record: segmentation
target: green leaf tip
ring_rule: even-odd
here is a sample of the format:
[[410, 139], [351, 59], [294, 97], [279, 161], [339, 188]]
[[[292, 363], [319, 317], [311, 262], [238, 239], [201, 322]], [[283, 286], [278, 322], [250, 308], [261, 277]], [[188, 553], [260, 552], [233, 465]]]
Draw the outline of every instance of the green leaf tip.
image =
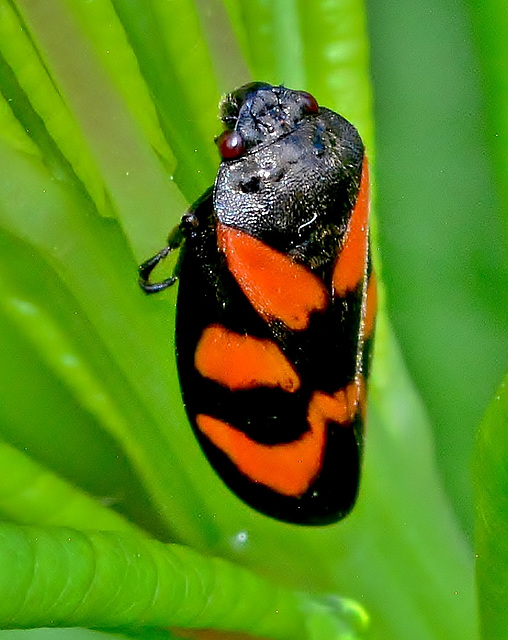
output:
[[335, 595], [327, 595], [310, 599], [307, 595], [306, 614], [306, 624], [309, 640], [359, 640], [364, 637], [369, 627], [369, 616], [363, 607], [357, 602], [348, 598], [342, 598]]

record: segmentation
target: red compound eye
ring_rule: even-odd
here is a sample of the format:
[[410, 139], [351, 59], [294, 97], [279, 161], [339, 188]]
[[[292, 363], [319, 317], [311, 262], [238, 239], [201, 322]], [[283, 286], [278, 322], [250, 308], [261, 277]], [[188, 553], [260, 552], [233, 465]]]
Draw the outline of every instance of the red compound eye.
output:
[[301, 99], [304, 109], [307, 114], [317, 114], [319, 110], [319, 106], [317, 100], [310, 93], [306, 92], [301, 92]]
[[241, 135], [236, 131], [225, 131], [218, 137], [216, 141], [221, 157], [226, 160], [239, 158], [245, 151], [245, 146]]

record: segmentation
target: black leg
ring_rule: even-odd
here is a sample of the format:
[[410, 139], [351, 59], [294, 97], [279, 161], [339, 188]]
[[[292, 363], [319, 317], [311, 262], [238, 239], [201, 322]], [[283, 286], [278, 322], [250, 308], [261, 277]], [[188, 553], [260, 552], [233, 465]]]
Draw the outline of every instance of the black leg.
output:
[[172, 276], [160, 282], [154, 283], [150, 282], [150, 276], [155, 267], [163, 260], [164, 260], [175, 247], [170, 246], [166, 246], [154, 256], [139, 266], [139, 284], [145, 293], [155, 293], [163, 290], [173, 285], [177, 281], [177, 276]]

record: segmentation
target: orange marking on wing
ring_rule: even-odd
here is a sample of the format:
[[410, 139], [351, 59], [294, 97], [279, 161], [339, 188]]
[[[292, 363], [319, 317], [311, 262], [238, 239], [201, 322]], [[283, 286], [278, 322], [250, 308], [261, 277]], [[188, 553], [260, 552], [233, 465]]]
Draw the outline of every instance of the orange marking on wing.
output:
[[201, 375], [233, 390], [246, 389], [262, 386], [279, 387], [288, 392], [295, 392], [300, 386], [300, 379], [294, 368], [277, 345], [270, 340], [239, 334], [217, 324], [206, 327], [201, 336], [195, 352], [195, 366]]
[[326, 424], [331, 421], [347, 426], [352, 422], [357, 412], [358, 407], [361, 401], [362, 389], [362, 377], [357, 381], [353, 382], [331, 395], [321, 391], [315, 391], [312, 395], [308, 406], [307, 419], [313, 430], [322, 430]]
[[302, 330], [307, 328], [312, 312], [322, 311], [328, 306], [328, 295], [325, 287], [320, 279], [302, 265], [295, 262], [288, 256], [272, 248], [246, 233], [219, 223], [217, 231], [220, 248], [224, 251], [229, 269], [256, 310], [266, 320], [280, 319], [292, 330]]
[[375, 325], [377, 310], [377, 281], [375, 273], [372, 272], [369, 279], [366, 296], [366, 302], [365, 321], [364, 336], [366, 340], [372, 335]]
[[313, 393], [308, 407], [307, 418], [309, 429], [299, 439], [289, 443], [269, 445], [258, 443], [226, 422], [205, 414], [198, 414], [195, 419], [199, 429], [210, 441], [227, 455], [241, 472], [252, 481], [265, 485], [283, 495], [297, 497], [303, 495], [309, 488], [321, 470], [326, 440], [326, 428], [328, 423], [332, 421], [346, 426], [350, 425], [358, 409], [362, 405], [363, 379], [359, 379], [332, 395], [319, 391]]
[[199, 414], [195, 417], [199, 429], [220, 449], [228, 456], [240, 471], [252, 481], [265, 485], [283, 495], [298, 497], [306, 492], [321, 469], [326, 436], [324, 422], [315, 428], [313, 426], [297, 440], [289, 443], [269, 445], [258, 443], [225, 422], [205, 414]]
[[332, 280], [334, 295], [343, 297], [347, 292], [354, 291], [365, 273], [368, 247], [369, 188], [369, 176], [367, 158], [364, 157], [359, 193], [350, 219], [345, 241], [335, 265]]

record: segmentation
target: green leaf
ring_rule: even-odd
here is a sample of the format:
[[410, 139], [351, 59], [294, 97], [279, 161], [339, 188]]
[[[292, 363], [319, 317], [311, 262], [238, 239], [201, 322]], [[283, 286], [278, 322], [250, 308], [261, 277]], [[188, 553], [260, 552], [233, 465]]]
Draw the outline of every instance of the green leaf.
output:
[[[104, 211], [106, 204], [104, 189], [98, 168], [90, 154], [87, 144], [67, 105], [57, 90], [40, 57], [35, 43], [31, 38], [18, 14], [7, 0], [1, 0], [0, 5], [0, 50], [2, 57], [1, 73], [4, 90], [8, 89], [11, 105], [24, 125], [29, 129], [43, 151], [48, 155], [54, 156], [61, 172], [66, 171], [65, 161], [69, 162], [76, 175], [86, 186], [99, 211]], [[62, 155], [57, 158], [53, 148], [57, 148]], [[58, 14], [53, 18], [58, 22]]]
[[482, 637], [486, 640], [500, 640], [505, 638], [508, 627], [508, 613], [505, 606], [508, 587], [508, 431], [508, 375], [507, 375], [487, 411], [481, 425], [476, 446], [474, 473], [476, 492], [476, 575]]
[[298, 639], [315, 638], [314, 630], [327, 629], [330, 640], [345, 640], [359, 637], [354, 627], [361, 631], [365, 626], [366, 618], [360, 607], [338, 600], [327, 604], [271, 585], [248, 571], [217, 558], [207, 558], [188, 548], [176, 545], [167, 545], [123, 534], [100, 532], [85, 534], [69, 529], [35, 529], [3, 524], [0, 528], [0, 625], [4, 627], [96, 626], [108, 629], [131, 627], [135, 629], [177, 627], [245, 632], [276, 639], [293, 638]]
[[37, 523], [50, 525], [55, 522], [62, 524], [68, 524], [81, 529], [92, 528], [106, 530], [124, 530], [142, 532], [114, 511], [104, 506], [89, 496], [5, 442], [0, 442], [0, 513], [3, 520], [9, 520], [25, 524]]

